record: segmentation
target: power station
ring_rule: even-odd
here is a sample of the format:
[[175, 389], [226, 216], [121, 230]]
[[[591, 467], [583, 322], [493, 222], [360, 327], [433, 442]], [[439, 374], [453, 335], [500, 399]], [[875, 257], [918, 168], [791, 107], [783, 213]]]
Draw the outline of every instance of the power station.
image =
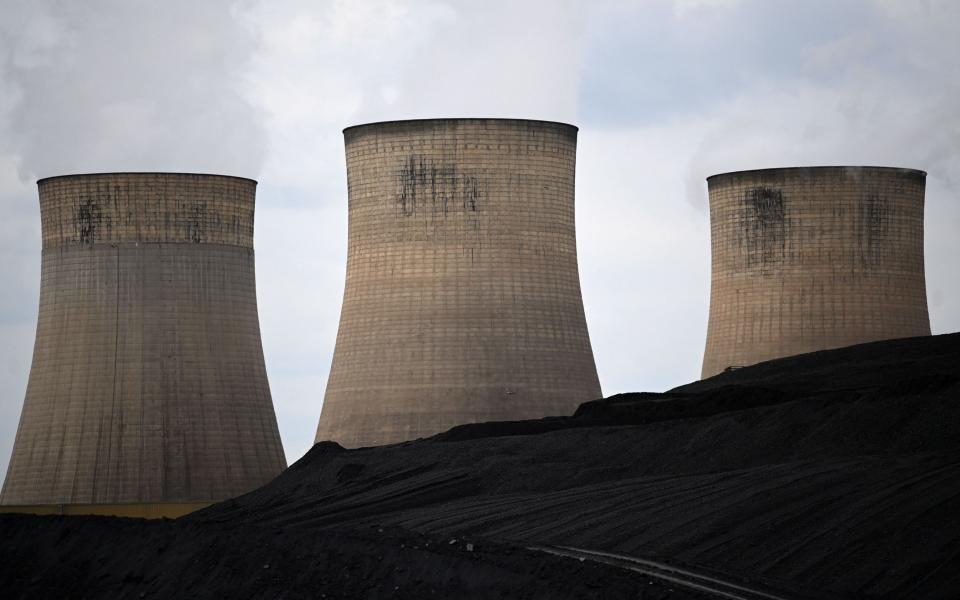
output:
[[388, 444], [430, 435], [462, 423], [533, 418], [571, 413], [580, 403], [602, 397], [582, 305], [575, 238], [574, 191], [577, 127], [561, 123], [503, 119], [430, 119], [358, 125], [344, 130], [348, 182], [349, 216], [347, 273], [339, 330], [316, 440], [332, 440], [348, 447]]
[[873, 341], [930, 334], [924, 274], [923, 224], [925, 172], [899, 168], [838, 166], [765, 169], [718, 174], [708, 178], [710, 209], [712, 266], [710, 313], [702, 376], [709, 377], [731, 367], [745, 366], [779, 357]]
[[39, 314], [32, 366], [20, 423], [0, 503], [43, 512], [90, 513], [136, 516], [173, 516], [255, 489], [281, 472], [286, 466], [267, 380], [259, 330], [254, 271], [253, 229], [256, 181], [228, 176], [161, 173], [115, 173], [52, 177], [38, 182], [42, 223], [42, 263]]

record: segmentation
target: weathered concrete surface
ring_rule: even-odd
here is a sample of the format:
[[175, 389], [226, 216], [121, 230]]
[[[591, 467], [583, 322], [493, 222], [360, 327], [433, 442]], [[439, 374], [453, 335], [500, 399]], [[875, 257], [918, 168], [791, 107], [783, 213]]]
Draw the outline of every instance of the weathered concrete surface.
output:
[[56, 177], [39, 181], [43, 237], [40, 305], [34, 356], [20, 424], [0, 503], [7, 505], [68, 504], [184, 504], [217, 501], [249, 491], [270, 480], [286, 467], [266, 375], [259, 333], [254, 274], [253, 223], [256, 181], [224, 176], [150, 173], [120, 173]]
[[565, 124], [524, 120], [439, 119], [362, 125], [345, 130], [349, 199], [349, 240], [346, 285], [337, 342], [316, 440], [333, 440], [350, 447], [386, 444], [430, 435], [466, 422], [524, 419], [571, 413], [581, 402], [602, 397], [582, 306], [577, 263], [574, 216], [576, 128]]
[[879, 340], [930, 335], [924, 275], [923, 241], [924, 171], [876, 167], [805, 167], [757, 170], [720, 174], [708, 178], [712, 245], [712, 284], [709, 323], [702, 374], [706, 379], [731, 366], [743, 366], [785, 356]]

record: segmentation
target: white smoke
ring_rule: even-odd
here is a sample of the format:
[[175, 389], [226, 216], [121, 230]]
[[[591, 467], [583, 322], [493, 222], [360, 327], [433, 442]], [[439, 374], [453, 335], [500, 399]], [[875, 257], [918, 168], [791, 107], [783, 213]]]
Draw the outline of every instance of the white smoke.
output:
[[253, 39], [237, 24], [228, 1], [195, 2], [176, 0], [161, 3], [119, 0], [103, 0], [82, 3], [42, 1], [15, 2], [2, 21], [2, 43], [10, 57], [5, 79], [18, 98], [8, 114], [8, 142], [17, 155], [21, 176], [26, 179], [75, 172], [138, 170], [195, 171], [257, 176], [265, 151], [265, 134], [258, 113], [243, 96], [241, 75], [254, 51]]

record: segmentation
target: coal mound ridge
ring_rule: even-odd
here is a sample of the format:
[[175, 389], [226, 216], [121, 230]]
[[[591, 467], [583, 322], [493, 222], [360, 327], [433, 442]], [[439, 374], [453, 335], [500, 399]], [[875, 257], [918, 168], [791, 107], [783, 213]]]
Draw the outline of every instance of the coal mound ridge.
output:
[[708, 597], [613, 567], [526, 551], [525, 546], [549, 544], [618, 552], [715, 573], [795, 598], [956, 598], [960, 592], [960, 334], [873, 343], [782, 359], [725, 373], [660, 394], [626, 394], [584, 404], [571, 416], [534, 421], [464, 425], [427, 439], [384, 447], [346, 450], [333, 443], [321, 443], [271, 483], [251, 493], [174, 521], [158, 522], [102, 518], [0, 516], [0, 574], [6, 597], [321, 597], [628, 597], [659, 598]]

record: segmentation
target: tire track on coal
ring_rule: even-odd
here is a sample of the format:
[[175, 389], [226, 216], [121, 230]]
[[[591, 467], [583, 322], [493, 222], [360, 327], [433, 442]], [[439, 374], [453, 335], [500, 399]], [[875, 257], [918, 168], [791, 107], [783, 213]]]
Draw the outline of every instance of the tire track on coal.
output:
[[531, 546], [527, 549], [580, 560], [588, 560], [614, 566], [636, 572], [690, 589], [731, 600], [799, 600], [797, 597], [751, 587], [712, 575], [707, 575], [657, 561], [653, 561], [618, 553], [605, 552], [565, 546]]

